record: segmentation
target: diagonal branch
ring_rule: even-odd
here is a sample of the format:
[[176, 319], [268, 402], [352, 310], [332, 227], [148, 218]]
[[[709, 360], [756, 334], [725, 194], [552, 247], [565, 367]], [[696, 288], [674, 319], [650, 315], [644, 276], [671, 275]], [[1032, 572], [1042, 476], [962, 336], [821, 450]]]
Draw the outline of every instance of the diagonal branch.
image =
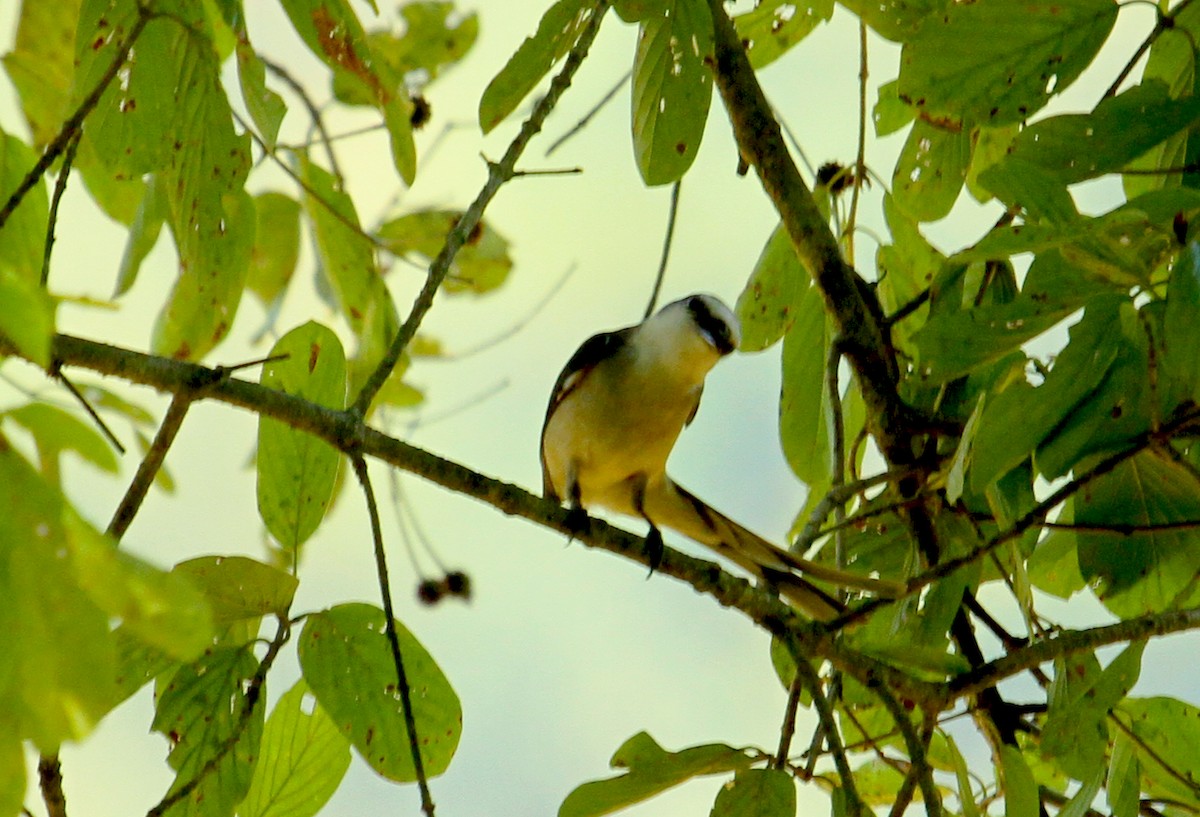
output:
[[[516, 486], [484, 475], [373, 429], [352, 411], [337, 411], [255, 383], [221, 375], [221, 371], [193, 363], [149, 355], [67, 335], [55, 335], [51, 354], [58, 364], [77, 366], [171, 393], [192, 389], [197, 382], [212, 382], [201, 396], [245, 409], [321, 438], [340, 450], [377, 458], [450, 490], [476, 498], [500, 510], [570, 536], [590, 547], [607, 550], [649, 567], [652, 557], [643, 538], [591, 517], [582, 530], [569, 510]], [[766, 631], [786, 639], [804, 653], [829, 660], [832, 665], [869, 687], [883, 683], [905, 701], [935, 710], [948, 700], [944, 686], [920, 680], [838, 642], [829, 628], [812, 623], [769, 593], [721, 569], [717, 564], [667, 548], [655, 573], [674, 577], [745, 615]], [[12, 344], [0, 335], [0, 354], [20, 355]]]
[[545, 96], [540, 99], [499, 162], [488, 162], [488, 178], [478, 195], [447, 235], [441, 251], [431, 264], [425, 283], [414, 302], [407, 318], [398, 331], [384, 357], [365, 383], [353, 403], [353, 410], [365, 417], [371, 403], [391, 374], [433, 303], [434, 297], [448, 274], [455, 256], [481, 221], [483, 212], [503, 184], [512, 179], [516, 172], [516, 164], [529, 142], [541, 129], [546, 119], [568, 87], [587, 54], [610, 5], [610, 0], [596, 0], [595, 5], [576, 42], [568, 54], [561, 70], [553, 79]]

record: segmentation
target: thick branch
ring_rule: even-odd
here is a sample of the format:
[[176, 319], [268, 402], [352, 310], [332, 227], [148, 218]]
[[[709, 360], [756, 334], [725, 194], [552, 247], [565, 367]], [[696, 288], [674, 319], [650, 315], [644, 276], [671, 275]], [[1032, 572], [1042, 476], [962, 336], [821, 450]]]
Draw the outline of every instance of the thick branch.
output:
[[[60, 365], [78, 366], [172, 394], [193, 389], [195, 383], [215, 380], [198, 399], [212, 399], [252, 411], [323, 439], [340, 450], [374, 457], [453, 491], [474, 497], [510, 515], [519, 516], [572, 537], [588, 546], [610, 551], [649, 567], [652, 557], [643, 538], [591, 517], [581, 531], [569, 510], [518, 487], [482, 474], [370, 428], [352, 411], [337, 411], [255, 383], [233, 378], [214, 377], [222, 371], [193, 363], [157, 357], [67, 335], [56, 335], [52, 345], [53, 359]], [[842, 645], [828, 628], [808, 622], [788, 605], [710, 562], [667, 548], [655, 572], [685, 581], [695, 589], [742, 613], [771, 633], [787, 640], [794, 653], [822, 657], [866, 686], [885, 685], [906, 702], [938, 710], [947, 700], [943, 686], [917, 680], [905, 673]], [[20, 355], [18, 350], [0, 335], [0, 354]]]
[[714, 80], [724, 101], [742, 157], [757, 173], [763, 187], [778, 212], [796, 253], [820, 290], [860, 384], [881, 447], [893, 464], [907, 464], [911, 459], [912, 414], [897, 394], [898, 369], [877, 300], [851, 267], [844, 263], [836, 240], [788, 152], [780, 127], [763, 93], [737, 33], [720, 0], [708, 0], [714, 23]]
[[1200, 607], [1149, 615], [1104, 626], [1081, 630], [1060, 632], [1012, 651], [1000, 658], [975, 668], [953, 680], [948, 686], [954, 697], [974, 694], [1003, 680], [1058, 658], [1085, 651], [1090, 652], [1106, 645], [1129, 642], [1200, 628]]

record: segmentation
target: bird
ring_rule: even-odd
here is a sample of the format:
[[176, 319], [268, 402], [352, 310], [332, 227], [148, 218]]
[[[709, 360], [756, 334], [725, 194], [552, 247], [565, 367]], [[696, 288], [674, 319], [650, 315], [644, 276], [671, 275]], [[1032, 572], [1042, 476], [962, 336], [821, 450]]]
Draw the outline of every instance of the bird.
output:
[[808, 580], [804, 576], [890, 597], [900, 592], [897, 584], [812, 563], [770, 542], [722, 514], [673, 481], [666, 471], [667, 461], [683, 428], [695, 419], [708, 371], [740, 345], [740, 325], [734, 313], [713, 294], [697, 293], [669, 303], [637, 325], [590, 336], [570, 358], [554, 384], [542, 428], [540, 451], [544, 497], [583, 515], [586, 509], [599, 508], [642, 519], [650, 525], [646, 540], [653, 570], [664, 549], [660, 528], [669, 528], [707, 547], [765, 581], [803, 613], [816, 620], [830, 621], [846, 611], [843, 603]]

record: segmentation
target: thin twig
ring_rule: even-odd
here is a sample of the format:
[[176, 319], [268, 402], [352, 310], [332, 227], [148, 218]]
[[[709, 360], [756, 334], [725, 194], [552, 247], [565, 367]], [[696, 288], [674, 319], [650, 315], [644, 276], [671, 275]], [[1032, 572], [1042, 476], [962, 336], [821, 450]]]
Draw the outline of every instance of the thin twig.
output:
[[1158, 18], [1154, 27], [1150, 33], [1142, 42], [1100, 99], [1107, 99], [1115, 96], [1120, 86], [1129, 75], [1137, 63], [1150, 47], [1165, 31], [1175, 29], [1174, 20], [1195, 0], [1182, 0], [1167, 13], [1163, 13], [1156, 7]]
[[160, 817], [175, 805], [191, 795], [194, 790], [208, 777], [234, 748], [242, 737], [262, 697], [262, 690], [267, 674], [284, 645], [290, 638], [291, 626], [286, 617], [278, 616], [276, 632], [255, 672], [245, 687], [242, 699], [242, 705], [232, 732], [223, 740], [214, 753], [196, 773], [194, 777], [173, 791], [147, 812], [147, 817]]
[[279, 158], [276, 151], [269, 149], [262, 137], [236, 111], [232, 111], [233, 118], [245, 132], [249, 134], [262, 151], [311, 198], [327, 210], [332, 216], [358, 236], [371, 244], [375, 249], [390, 252], [390, 248], [381, 240], [367, 231], [359, 224], [336, 208], [306, 181], [286, 162]]
[[378, 581], [385, 618], [385, 630], [392, 655], [415, 776], [417, 781], [423, 810], [428, 817], [433, 817], [435, 810], [421, 754], [410, 688], [400, 648], [393, 607], [385, 552], [378, 508], [365, 459], [361, 453], [351, 453], [350, 458], [356, 476], [362, 487], [367, 506], [372, 536]]
[[415, 299], [407, 318], [396, 334], [383, 358], [364, 384], [353, 403], [353, 411], [365, 417], [373, 400], [385, 383], [432, 305], [457, 253], [480, 222], [484, 210], [503, 184], [510, 179], [517, 161], [532, 138], [540, 131], [545, 120], [571, 82], [592, 44], [610, 4], [610, 0], [597, 0], [588, 21], [583, 25], [579, 38], [570, 51], [559, 74], [553, 79], [545, 96], [540, 99], [499, 162], [488, 164], [488, 179], [475, 199], [447, 235], [441, 251], [431, 264], [425, 284]]
[[49, 275], [52, 250], [55, 240], [55, 232], [59, 205], [65, 190], [80, 139], [83, 131], [77, 131], [69, 140], [64, 155], [63, 161], [57, 176], [48, 217], [40, 284], [44, 288], [47, 284]]
[[632, 75], [632, 70], [626, 72], [578, 122], [550, 145], [544, 154], [547, 158], [564, 143], [583, 130], [591, 120], [616, 94]]
[[286, 69], [259, 54], [259, 59], [265, 67], [286, 83], [300, 99], [307, 110], [313, 125], [325, 149], [330, 166], [329, 170], [336, 180], [338, 189], [342, 190], [345, 186], [344, 178], [340, 170], [330, 136], [327, 131], [320, 111], [311, 99], [303, 85], [293, 78]]
[[52, 366], [52, 376], [60, 381], [72, 395], [97, 426], [109, 442], [119, 453], [124, 454], [126, 450], [115, 435], [86, 398], [64, 374], [56, 367]]
[[860, 17], [859, 26], [860, 68], [859, 73], [859, 99], [857, 149], [852, 184], [851, 204], [843, 237], [846, 250], [847, 261], [853, 268], [855, 261], [854, 238], [859, 201], [865, 173], [865, 151], [867, 106], [868, 52], [867, 25]]
[[[773, 768], [780, 769], [785, 767], [794, 735], [799, 702], [804, 685], [798, 670], [790, 686], [783, 719], [780, 731], [780, 738], [777, 751], [772, 763]], [[813, 744], [810, 748], [810, 766], [807, 772], [812, 773], [812, 762], [815, 758], [819, 750], [819, 743], [823, 736], [823, 726], [818, 726], [818, 737], [814, 737]]]
[[122, 538], [140, 508], [164, 461], [168, 450], [172, 445], [195, 395], [192, 390], [188, 389], [175, 393], [152, 443], [142, 460], [132, 480], [113, 515], [106, 532], [118, 540]]
[[643, 319], [648, 318], [655, 310], [665, 275], [673, 240], [677, 218], [679, 196], [681, 188], [681, 178], [673, 184], [672, 188], [667, 227], [659, 264], [651, 294]]
[[792, 657], [797, 669], [797, 675], [809, 690], [829, 748], [839, 775], [841, 786], [846, 796], [846, 816], [857, 817], [867, 812], [859, 795], [831, 705], [822, 688], [820, 678], [808, 661], [808, 657], [798, 651], [792, 651]]
[[0, 228], [4, 225], [28, 192], [34, 187], [53, 163], [80, 131], [83, 121], [92, 111], [127, 59], [129, 51], [154, 14], [139, 4], [137, 18], [118, 47], [114, 58], [96, 85], [76, 110], [63, 124], [57, 136], [47, 146], [38, 160], [0, 209]]

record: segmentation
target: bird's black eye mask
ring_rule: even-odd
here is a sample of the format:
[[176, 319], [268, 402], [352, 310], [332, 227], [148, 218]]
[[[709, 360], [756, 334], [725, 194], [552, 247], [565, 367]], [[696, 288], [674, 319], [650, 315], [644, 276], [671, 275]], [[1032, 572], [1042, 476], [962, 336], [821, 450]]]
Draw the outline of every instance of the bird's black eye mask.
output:
[[714, 314], [705, 300], [699, 297], [693, 297], [688, 299], [686, 304], [690, 314], [698, 327], [710, 340], [721, 355], [726, 355], [732, 352], [735, 346], [731, 329], [726, 321]]

